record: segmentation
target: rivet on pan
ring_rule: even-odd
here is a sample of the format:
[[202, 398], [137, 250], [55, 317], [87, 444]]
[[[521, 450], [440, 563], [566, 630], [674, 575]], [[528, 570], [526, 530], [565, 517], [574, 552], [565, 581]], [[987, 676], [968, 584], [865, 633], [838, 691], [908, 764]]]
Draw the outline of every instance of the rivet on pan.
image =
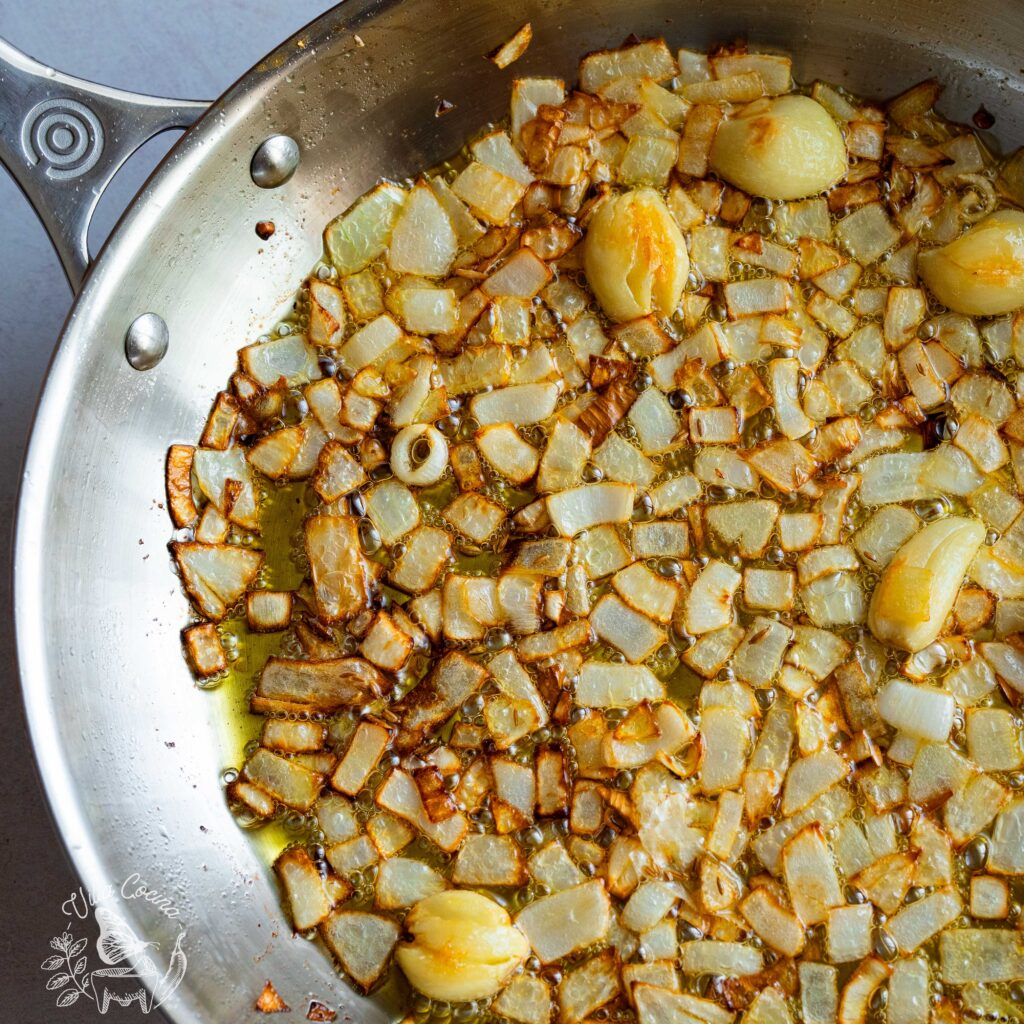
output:
[[162, 359], [167, 352], [169, 341], [169, 332], [165, 321], [157, 314], [150, 312], [138, 316], [130, 325], [125, 336], [125, 354], [130, 365], [137, 370], [144, 371], [154, 368]]
[[253, 181], [258, 187], [266, 189], [275, 188], [287, 182], [293, 175], [299, 164], [300, 154], [298, 143], [290, 136], [278, 134], [267, 138], [256, 150], [251, 161], [250, 172]]

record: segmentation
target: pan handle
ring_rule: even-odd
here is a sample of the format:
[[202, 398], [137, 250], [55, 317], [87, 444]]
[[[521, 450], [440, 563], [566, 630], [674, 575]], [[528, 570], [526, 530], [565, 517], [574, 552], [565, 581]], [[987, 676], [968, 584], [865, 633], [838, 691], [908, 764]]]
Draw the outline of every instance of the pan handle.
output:
[[208, 109], [208, 103], [150, 97], [84, 81], [41, 64], [0, 38], [0, 159], [32, 204], [52, 240], [73, 290], [78, 292], [89, 264], [88, 229], [100, 197], [121, 165], [142, 145], [164, 130], [189, 127]]

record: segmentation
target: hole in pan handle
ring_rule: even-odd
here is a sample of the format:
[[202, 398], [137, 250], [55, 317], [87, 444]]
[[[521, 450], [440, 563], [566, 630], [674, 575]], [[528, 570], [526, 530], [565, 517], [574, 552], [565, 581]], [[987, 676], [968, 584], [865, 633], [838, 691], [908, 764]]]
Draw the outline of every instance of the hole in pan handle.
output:
[[31, 58], [0, 38], [0, 159], [34, 207], [54, 245], [74, 292], [80, 289], [89, 264], [88, 229], [100, 197], [122, 164], [142, 145], [165, 130], [188, 128], [208, 109], [209, 103], [147, 96], [92, 83], [55, 70]]

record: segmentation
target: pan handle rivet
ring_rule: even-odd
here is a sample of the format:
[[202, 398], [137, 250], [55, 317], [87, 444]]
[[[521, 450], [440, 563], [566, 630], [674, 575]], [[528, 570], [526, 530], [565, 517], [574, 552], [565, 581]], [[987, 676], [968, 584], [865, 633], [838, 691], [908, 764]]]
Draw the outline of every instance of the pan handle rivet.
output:
[[298, 143], [290, 136], [279, 134], [271, 136], [262, 142], [256, 150], [251, 161], [250, 172], [253, 182], [260, 188], [269, 189], [281, 186], [291, 178], [298, 166], [300, 159], [300, 151]]
[[169, 332], [165, 321], [156, 313], [148, 312], [137, 317], [130, 325], [125, 336], [125, 354], [130, 365], [137, 370], [144, 371], [154, 368], [162, 359], [167, 352], [169, 341]]

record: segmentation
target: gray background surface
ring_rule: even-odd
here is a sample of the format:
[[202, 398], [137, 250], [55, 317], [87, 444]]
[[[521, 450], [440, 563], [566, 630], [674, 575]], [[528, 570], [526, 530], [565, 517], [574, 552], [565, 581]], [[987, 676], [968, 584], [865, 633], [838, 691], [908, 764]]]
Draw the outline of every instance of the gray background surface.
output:
[[[78, 884], [55, 831], [38, 782], [22, 710], [15, 662], [10, 587], [10, 556], [19, 473], [33, 409], [52, 349], [71, 302], [71, 293], [41, 225], [11, 179], [0, 170], [0, 446], [0, 699], [0, 748], [4, 753], [0, 860], [0, 1023], [137, 1024], [157, 1017], [114, 1006], [102, 1018], [91, 1002], [57, 1010], [39, 965], [49, 953], [49, 940], [68, 925], [61, 906]], [[187, 98], [213, 99], [279, 42], [331, 5], [327, 0], [100, 0], [0, 0], [0, 36], [38, 59], [75, 75], [126, 89]], [[176, 137], [169, 132], [142, 149], [118, 175], [100, 206], [90, 239], [95, 252], [128, 202]], [[76, 937], [85, 933], [77, 921]]]

